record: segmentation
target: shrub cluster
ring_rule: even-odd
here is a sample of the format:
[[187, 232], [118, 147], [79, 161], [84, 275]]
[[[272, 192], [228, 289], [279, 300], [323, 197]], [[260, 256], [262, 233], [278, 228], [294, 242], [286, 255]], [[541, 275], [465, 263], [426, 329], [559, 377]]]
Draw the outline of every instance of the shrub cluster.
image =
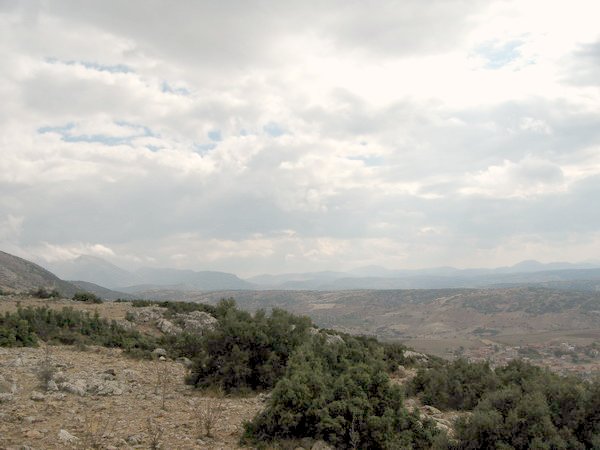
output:
[[47, 342], [65, 344], [92, 344], [110, 347], [118, 347], [131, 351], [150, 351], [155, 348], [156, 342], [134, 330], [127, 330], [115, 322], [100, 318], [97, 312], [93, 315], [84, 311], [77, 311], [70, 307], [65, 307], [60, 310], [56, 310], [45, 307], [31, 307], [23, 308], [19, 307], [15, 313], [6, 312], [4, 316], [0, 316], [0, 346], [36, 346], [38, 338]]
[[43, 299], [56, 298], [60, 297], [60, 294], [57, 289], [52, 289], [44, 287], [39, 287], [39, 288], [30, 292], [30, 295], [37, 298]]
[[410, 413], [403, 405], [403, 395], [399, 386], [391, 384], [386, 373], [387, 363], [383, 347], [375, 339], [345, 337], [343, 342], [329, 343], [323, 335], [315, 335], [306, 341], [292, 356], [284, 376], [276, 385], [265, 410], [246, 425], [243, 441], [250, 444], [265, 445], [271, 441], [297, 439], [312, 437], [324, 440], [336, 448], [345, 449], [379, 449], [430, 448], [438, 432], [431, 421], [420, 422], [417, 413]]
[[485, 448], [510, 449], [577, 449], [600, 448], [600, 380], [594, 383], [587, 383], [579, 379], [560, 376], [549, 371], [518, 360], [493, 371], [485, 364], [468, 362], [460, 360], [432, 370], [420, 370], [413, 381], [412, 389], [419, 394], [424, 402], [445, 409], [450, 408], [468, 410], [473, 410], [473, 414], [457, 421], [454, 440], [448, 442], [447, 448], [461, 450]]
[[94, 294], [89, 292], [77, 292], [79, 293], [75, 293], [72, 299], [75, 301], [99, 304], [104, 302], [101, 298]]
[[[220, 319], [215, 329], [207, 333], [201, 341], [197, 353], [193, 356], [194, 364], [188, 382], [200, 388], [214, 387], [228, 393], [235, 391], [262, 390], [272, 388], [284, 372], [289, 358], [295, 349], [306, 340], [311, 323], [310, 319], [293, 315], [275, 308], [269, 317], [263, 310], [257, 311], [254, 315], [236, 308], [235, 301], [230, 299], [220, 301], [213, 312]], [[191, 338], [183, 336], [189, 342]]]

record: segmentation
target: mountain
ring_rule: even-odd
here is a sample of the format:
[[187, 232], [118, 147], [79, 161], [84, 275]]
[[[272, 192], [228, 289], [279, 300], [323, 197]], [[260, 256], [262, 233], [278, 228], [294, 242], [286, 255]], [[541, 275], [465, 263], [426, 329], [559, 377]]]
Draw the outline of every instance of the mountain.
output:
[[576, 289], [581, 285], [588, 291], [600, 281], [600, 269], [590, 263], [575, 264], [563, 262], [546, 263], [530, 260], [512, 266], [489, 269], [478, 268], [470, 269], [459, 269], [451, 267], [441, 267], [407, 270], [393, 270], [378, 266], [366, 266], [346, 272], [324, 272], [292, 273], [276, 275], [261, 275], [248, 279], [263, 289], [306, 290], [392, 289], [476, 288], [515, 285], [537, 285], [552, 283], [563, 289]]
[[177, 287], [183, 290], [200, 290], [204, 291], [253, 289], [255, 286], [251, 283], [241, 279], [235, 275], [230, 273], [214, 271], [201, 271], [185, 270], [162, 268], [141, 268], [134, 272], [136, 278], [140, 280], [145, 287], [155, 287], [160, 286]]
[[308, 272], [304, 273], [264, 274], [244, 280], [231, 273], [212, 271], [200, 271], [163, 268], [143, 268], [133, 271], [128, 271], [98, 257], [83, 255], [73, 260], [48, 264], [48, 268], [63, 279], [84, 281], [131, 294], [162, 289], [186, 291], [251, 290], [255, 289], [296, 290], [410, 289], [507, 287], [518, 285], [532, 285], [553, 287], [569, 290], [576, 290], [580, 287], [587, 291], [595, 291], [600, 281], [600, 270], [591, 263], [574, 264], [565, 262], [543, 263], [533, 260], [523, 261], [515, 265], [490, 269], [460, 269], [452, 267], [394, 270], [379, 266], [365, 266], [347, 272], [337, 271]]
[[0, 289], [5, 290], [19, 292], [27, 292], [41, 288], [54, 289], [58, 290], [61, 295], [70, 297], [81, 289], [68, 282], [62, 280], [52, 273], [38, 265], [32, 262], [4, 252], [0, 251]]
[[65, 261], [49, 263], [45, 265], [50, 270], [55, 273], [61, 278], [69, 280], [81, 280], [89, 282], [109, 288], [114, 288], [120, 286], [128, 286], [136, 284], [141, 284], [142, 280], [138, 278], [133, 274], [101, 258], [89, 255], [82, 255], [74, 259]]
[[135, 271], [128, 271], [113, 264], [101, 258], [89, 255], [81, 255], [75, 259], [47, 264], [48, 268], [64, 279], [79, 280], [112, 289], [128, 292], [133, 291], [132, 287], [148, 289], [160, 287], [176, 287], [181, 290], [198, 290], [202, 291], [223, 290], [253, 289], [255, 285], [242, 279], [231, 273], [213, 271], [199, 271], [164, 268], [141, 268]]
[[93, 283], [84, 281], [68, 281], [72, 284], [77, 287], [79, 291], [90, 292], [105, 300], [115, 300], [119, 299], [126, 300], [132, 300], [136, 298], [135, 296], [129, 294], [108, 289]]

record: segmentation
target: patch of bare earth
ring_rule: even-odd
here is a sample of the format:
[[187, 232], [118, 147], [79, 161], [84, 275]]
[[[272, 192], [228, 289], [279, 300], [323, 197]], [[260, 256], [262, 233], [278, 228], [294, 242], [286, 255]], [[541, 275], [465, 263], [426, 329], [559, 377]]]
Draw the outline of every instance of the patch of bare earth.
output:
[[[186, 369], [179, 363], [172, 361], [149, 361], [135, 360], [123, 355], [120, 350], [92, 347], [87, 351], [78, 351], [66, 346], [52, 346], [48, 355], [44, 348], [0, 349], [0, 380], [4, 380], [6, 394], [0, 404], [0, 449], [17, 449], [26, 444], [34, 449], [96, 448], [108, 449], [121, 448], [152, 448], [153, 444], [159, 444], [161, 449], [237, 449], [243, 422], [252, 418], [263, 406], [259, 397], [239, 398], [218, 398], [193, 389], [184, 383]], [[70, 392], [62, 388], [51, 392], [40, 382], [39, 369], [48, 365], [48, 359], [57, 381], [65, 380], [75, 386], [79, 385], [84, 392]], [[212, 420], [211, 437], [206, 437], [206, 420]]]

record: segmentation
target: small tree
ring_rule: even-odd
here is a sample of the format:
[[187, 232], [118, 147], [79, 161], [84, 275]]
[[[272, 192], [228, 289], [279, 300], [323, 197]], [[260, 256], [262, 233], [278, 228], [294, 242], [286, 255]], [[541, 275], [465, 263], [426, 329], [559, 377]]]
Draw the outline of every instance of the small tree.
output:
[[103, 303], [102, 299], [100, 298], [96, 295], [92, 293], [88, 292], [78, 292], [73, 296], [73, 300], [76, 301], [84, 302], [89, 303]]

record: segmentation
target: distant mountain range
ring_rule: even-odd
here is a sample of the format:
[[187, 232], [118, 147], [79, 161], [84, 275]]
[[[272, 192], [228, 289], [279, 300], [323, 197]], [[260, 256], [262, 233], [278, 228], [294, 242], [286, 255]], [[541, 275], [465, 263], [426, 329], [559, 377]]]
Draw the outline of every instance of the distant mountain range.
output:
[[445, 267], [417, 270], [392, 270], [376, 266], [365, 267], [346, 272], [331, 271], [257, 276], [244, 280], [233, 274], [224, 272], [152, 268], [143, 268], [133, 271], [127, 271], [101, 258], [85, 255], [69, 261], [47, 264], [49, 270], [24, 259], [0, 251], [0, 289], [19, 292], [25, 292], [42, 287], [56, 289], [65, 296], [70, 296], [79, 291], [89, 291], [105, 299], [162, 298], [167, 294], [179, 298], [187, 297], [195, 292], [238, 291], [319, 291], [476, 288], [509, 288], [517, 286], [528, 286], [575, 291], [600, 292], [600, 269], [591, 264], [554, 263], [544, 264], [534, 261], [525, 261], [514, 266], [491, 269], [460, 269]]
[[378, 289], [419, 289], [504, 287], [527, 284], [540, 285], [549, 284], [557, 288], [577, 289], [578, 285], [584, 286], [586, 290], [600, 290], [600, 266], [587, 263], [575, 264], [561, 262], [545, 264], [535, 261], [524, 261], [513, 266], [490, 269], [459, 269], [448, 267], [412, 270], [392, 270], [376, 266], [365, 267], [346, 272], [328, 272], [294, 273], [275, 275], [261, 275], [247, 279], [264, 289], [319, 290]]
[[203, 271], [183, 270], [164, 268], [143, 268], [133, 271], [127, 271], [101, 258], [88, 255], [83, 255], [71, 260], [46, 264], [49, 270], [55, 273], [63, 279], [88, 281], [108, 288], [126, 292], [135, 292], [142, 289], [152, 289], [160, 287], [174, 288], [184, 291], [192, 290], [197, 291], [231, 290], [244, 289], [253, 289], [255, 285], [229, 273], [213, 271]]
[[279, 274], [275, 275], [267, 274], [252, 277], [245, 280], [231, 273], [211, 271], [200, 271], [160, 268], [144, 268], [128, 271], [98, 257], [83, 255], [73, 260], [47, 264], [48, 269], [64, 279], [88, 281], [112, 289], [133, 294], [158, 290], [166, 290], [186, 292], [196, 291], [243, 290], [325, 290], [331, 291], [361, 289], [418, 289], [508, 287], [516, 285], [534, 285], [573, 290], [600, 291], [600, 264], [556, 262], [546, 264], [531, 260], [521, 262], [513, 266], [490, 269], [459, 269], [451, 267], [442, 267], [412, 270], [393, 270], [378, 266], [368, 266], [349, 271], [331, 271]]

